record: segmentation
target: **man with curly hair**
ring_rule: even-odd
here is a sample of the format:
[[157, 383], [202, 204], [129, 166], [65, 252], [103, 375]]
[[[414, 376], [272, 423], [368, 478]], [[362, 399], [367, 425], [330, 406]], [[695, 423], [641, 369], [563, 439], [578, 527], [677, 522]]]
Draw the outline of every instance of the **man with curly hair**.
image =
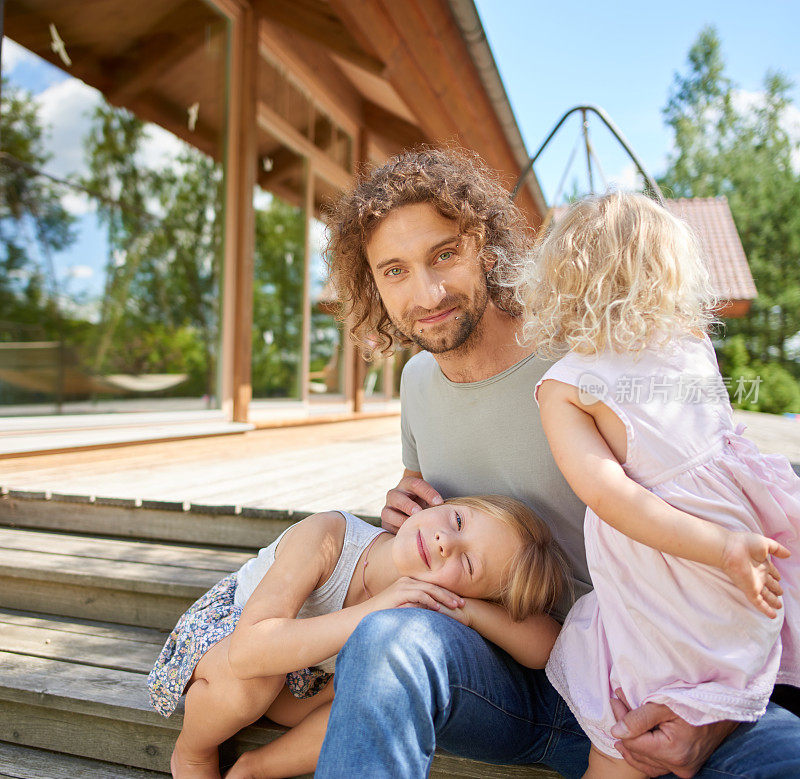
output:
[[[572, 593], [553, 612], [561, 620], [573, 601], [590, 587], [582, 535], [584, 509], [555, 466], [541, 424], [532, 389], [550, 365], [520, 343], [521, 321], [512, 283], [517, 266], [532, 246], [532, 234], [499, 179], [476, 155], [462, 151], [425, 148], [402, 154], [367, 175], [339, 201], [329, 220], [331, 277], [356, 340], [368, 354], [416, 344], [424, 349], [406, 364], [401, 383], [403, 478], [387, 495], [381, 523], [391, 532], [416, 512], [451, 495], [500, 492], [526, 502], [549, 524], [573, 571]], [[423, 777], [428, 775], [436, 746], [461, 756], [497, 763], [543, 763], [571, 778], [585, 773], [590, 743], [542, 670], [525, 668], [457, 620], [437, 611], [413, 608], [381, 611], [364, 618], [337, 658], [334, 704], [316, 775], [320, 777]], [[757, 725], [718, 724], [691, 728], [665, 707], [651, 703], [630, 712], [621, 701], [615, 701], [622, 755], [631, 764], [652, 777], [672, 772], [680, 776], [754, 775], [741, 769], [757, 764], [762, 776], [800, 776], [800, 720], [773, 704]]]

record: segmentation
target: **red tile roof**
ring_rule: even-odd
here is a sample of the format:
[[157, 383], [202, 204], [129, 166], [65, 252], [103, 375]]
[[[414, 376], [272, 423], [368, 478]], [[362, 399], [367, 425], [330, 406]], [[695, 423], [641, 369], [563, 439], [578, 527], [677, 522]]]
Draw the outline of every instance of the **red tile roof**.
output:
[[666, 206], [673, 215], [684, 220], [693, 228], [700, 240], [708, 261], [710, 272], [718, 297], [728, 300], [752, 300], [758, 295], [727, 199], [721, 196], [709, 198], [686, 198], [666, 200]]
[[[666, 199], [664, 204], [673, 215], [685, 221], [696, 232], [708, 261], [711, 278], [716, 293], [722, 301], [748, 301], [757, 297], [757, 291], [726, 197]], [[557, 220], [566, 210], [566, 206], [558, 206], [553, 209], [553, 219]]]

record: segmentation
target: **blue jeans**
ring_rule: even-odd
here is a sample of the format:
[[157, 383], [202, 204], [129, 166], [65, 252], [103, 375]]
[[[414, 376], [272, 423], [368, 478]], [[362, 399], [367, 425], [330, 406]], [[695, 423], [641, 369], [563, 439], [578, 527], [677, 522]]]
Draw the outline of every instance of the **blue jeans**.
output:
[[[334, 679], [335, 697], [316, 774], [317, 779], [358, 776], [415, 779], [428, 776], [436, 746], [457, 755], [493, 763], [519, 764], [542, 763], [568, 777], [580, 777], [586, 769], [590, 744], [564, 702], [551, 686], [543, 672], [522, 667], [500, 649], [447, 616], [426, 609], [406, 608], [371, 613], [361, 622], [339, 654]], [[740, 726], [716, 751], [697, 777], [716, 779], [746, 777], [756, 779], [787, 779], [800, 776], [800, 719], [773, 704], [758, 723]]]

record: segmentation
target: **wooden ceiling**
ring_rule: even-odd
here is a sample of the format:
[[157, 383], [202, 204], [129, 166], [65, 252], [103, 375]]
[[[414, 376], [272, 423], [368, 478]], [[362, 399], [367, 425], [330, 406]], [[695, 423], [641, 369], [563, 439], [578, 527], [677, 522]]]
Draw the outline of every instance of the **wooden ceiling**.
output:
[[[521, 167], [450, 9], [447, 0], [254, 0], [251, 5], [259, 20], [259, 70], [257, 75], [258, 179], [262, 186], [296, 202], [302, 202], [302, 157], [312, 156], [321, 194], [347, 186], [360, 153], [375, 161], [422, 142], [453, 142], [475, 149], [512, 184]], [[220, 0], [11, 0], [5, 3], [5, 35], [102, 92], [107, 100], [159, 125], [218, 160], [224, 155], [229, 23], [225, 15], [214, 8]], [[518, 202], [535, 225], [542, 217], [533, 196], [538, 188], [523, 191]], [[68, 68], [51, 47], [50, 25], [54, 24], [73, 64]], [[200, 107], [193, 127], [188, 115], [192, 106]]]

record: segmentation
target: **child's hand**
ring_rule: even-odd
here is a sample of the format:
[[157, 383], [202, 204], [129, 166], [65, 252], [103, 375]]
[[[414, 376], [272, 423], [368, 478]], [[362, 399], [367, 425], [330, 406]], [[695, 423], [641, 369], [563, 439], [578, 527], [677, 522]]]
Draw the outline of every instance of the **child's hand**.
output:
[[439, 612], [448, 616], [468, 627], [472, 627], [472, 621], [471, 598], [463, 598], [464, 605], [460, 607], [452, 608], [445, 605], [440, 605]]
[[779, 583], [780, 574], [770, 559], [770, 554], [786, 559], [791, 553], [777, 541], [755, 533], [745, 532], [731, 532], [728, 536], [723, 553], [721, 568], [754, 605], [770, 618], [775, 618], [782, 605], [779, 596], [784, 593]]
[[464, 605], [464, 599], [448, 590], [437, 585], [408, 577], [402, 577], [368, 601], [371, 611], [407, 606], [423, 607], [433, 610], [458, 609]]

